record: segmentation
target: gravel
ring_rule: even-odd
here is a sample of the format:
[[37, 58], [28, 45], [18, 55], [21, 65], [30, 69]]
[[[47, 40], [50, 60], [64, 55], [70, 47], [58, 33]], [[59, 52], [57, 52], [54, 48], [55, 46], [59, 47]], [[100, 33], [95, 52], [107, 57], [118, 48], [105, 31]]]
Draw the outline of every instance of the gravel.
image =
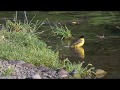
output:
[[[56, 70], [51, 69], [44, 66], [41, 66], [37, 67], [32, 64], [24, 62], [25, 61], [19, 60], [12, 60], [6, 61], [8, 60], [1, 60], [0, 58], [0, 79], [60, 79], [64, 76], [67, 77], [69, 76], [67, 72], [68, 71], [62, 70], [62, 71], [62, 72], [60, 72], [59, 72]], [[62, 76], [62, 73], [63, 72], [63, 74]]]

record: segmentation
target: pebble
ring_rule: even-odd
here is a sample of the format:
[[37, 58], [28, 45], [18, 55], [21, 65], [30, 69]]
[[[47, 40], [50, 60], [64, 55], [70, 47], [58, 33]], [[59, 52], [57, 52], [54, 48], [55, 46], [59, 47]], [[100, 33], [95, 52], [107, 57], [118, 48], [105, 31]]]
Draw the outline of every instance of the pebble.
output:
[[79, 72], [76, 70], [74, 70], [69, 73], [69, 74], [73, 76], [75, 74]]
[[38, 74], [40, 73], [36, 73], [36, 74], [32, 76], [32, 79], [42, 79], [40, 75]]
[[70, 74], [68, 72], [63, 69], [59, 69], [58, 72], [59, 77], [62, 78], [66, 77]]
[[107, 72], [101, 69], [97, 69], [96, 72], [96, 78], [103, 78], [107, 73]]

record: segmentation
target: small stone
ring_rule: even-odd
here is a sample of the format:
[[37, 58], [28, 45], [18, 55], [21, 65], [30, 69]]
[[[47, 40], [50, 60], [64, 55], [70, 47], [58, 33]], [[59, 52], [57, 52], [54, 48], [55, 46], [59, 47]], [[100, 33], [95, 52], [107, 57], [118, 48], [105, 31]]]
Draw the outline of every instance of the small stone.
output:
[[104, 77], [107, 73], [107, 72], [101, 69], [97, 69], [96, 72], [96, 78], [100, 78]]
[[50, 70], [48, 68], [44, 66], [41, 66], [37, 68], [43, 72], [46, 72]]
[[36, 73], [36, 74], [32, 76], [32, 79], [42, 79], [40, 75], [38, 74], [40, 73]]
[[22, 64], [27, 62], [20, 60], [11, 60], [9, 61], [8, 62], [8, 63], [15, 64]]
[[53, 77], [50, 75], [47, 76], [47, 77], [52, 79]]
[[70, 74], [68, 72], [63, 69], [59, 69], [58, 71], [58, 75], [62, 78], [66, 77]]
[[47, 73], [43, 73], [43, 76], [48, 76], [48, 74]]
[[96, 71], [96, 75], [103, 74], [107, 73], [107, 72], [101, 69], [97, 69]]
[[69, 74], [73, 76], [75, 74], [79, 72], [76, 70], [74, 70], [69, 73]]
[[21, 65], [24, 67], [32, 68], [36, 67], [32, 64], [28, 63], [25, 63]]

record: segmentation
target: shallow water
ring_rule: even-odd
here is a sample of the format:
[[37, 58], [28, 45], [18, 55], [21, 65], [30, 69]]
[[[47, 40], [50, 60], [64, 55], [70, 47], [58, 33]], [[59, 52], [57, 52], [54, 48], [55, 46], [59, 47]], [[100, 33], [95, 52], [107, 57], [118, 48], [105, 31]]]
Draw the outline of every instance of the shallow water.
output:
[[[57, 39], [54, 39], [54, 38], [50, 40], [51, 39], [45, 39], [45, 40], [47, 44], [52, 46], [53, 50], [59, 50], [60, 54], [60, 59], [64, 60], [62, 59], [68, 58], [71, 62], [75, 62], [84, 61], [86, 66], [89, 63], [94, 64], [92, 65], [96, 68], [105, 70], [107, 73], [105, 77], [103, 78], [111, 78], [109, 79], [116, 78], [120, 78], [120, 55], [120, 35], [111, 33], [107, 33], [106, 31], [101, 31], [102, 29], [99, 28], [102, 28], [98, 26], [96, 27], [93, 27], [93, 32], [94, 30], [94, 28], [97, 29], [97, 28], [101, 30], [100, 31], [100, 32], [93, 33], [84, 33], [86, 32], [84, 31], [78, 32], [74, 32], [74, 35], [72, 35], [76, 38], [74, 39], [78, 39], [81, 34], [81, 33], [82, 32], [82, 36], [83, 35], [85, 34], [85, 43], [81, 50], [81, 48], [74, 49], [67, 47], [72, 44], [71, 43], [75, 41], [76, 40], [63, 40], [63, 42]], [[99, 34], [98, 35], [102, 33], [105, 33], [103, 34], [107, 37], [104, 39], [100, 39], [95, 35]], [[71, 30], [74, 30], [75, 28], [73, 25], [74, 29]], [[92, 28], [88, 28], [91, 29], [92, 31]], [[86, 36], [89, 35], [90, 34], [90, 36]], [[80, 30], [80, 25], [79, 28]], [[86, 27], [87, 29], [87, 26]]]
[[[103, 78], [120, 78], [120, 55], [119, 57], [120, 53], [120, 36], [118, 35], [106, 35], [107, 39], [100, 40], [99, 38], [94, 35], [92, 38], [86, 36], [85, 41], [85, 43], [83, 47], [81, 48], [74, 49], [66, 47], [70, 45], [72, 41], [64, 41], [60, 43], [60, 41], [56, 40], [57, 41], [50, 40], [54, 42], [48, 43], [48, 45], [52, 45], [53, 49], [54, 47], [53, 51], [56, 47], [58, 51], [59, 49], [60, 54], [60, 58], [63, 59], [68, 58], [71, 62], [75, 62], [84, 61], [86, 66], [89, 63], [94, 64], [92, 65], [96, 68], [105, 70], [107, 73], [105, 77]], [[74, 35], [77, 39], [79, 36], [78, 32], [77, 34], [74, 34]]]
[[[112, 79], [115, 78], [120, 78], [120, 37], [120, 29], [116, 27], [119, 26], [120, 26], [120, 14], [118, 13], [115, 14], [110, 12], [94, 13], [93, 14], [89, 12], [88, 14], [89, 15], [85, 14], [87, 12], [82, 12], [82, 14], [88, 15], [84, 19], [86, 19], [85, 21], [77, 25], [72, 25], [68, 24], [67, 26], [72, 32], [74, 39], [72, 40], [65, 40], [61, 41], [59, 37], [54, 37], [50, 38], [49, 35], [49, 33], [41, 34], [41, 38], [50, 46], [52, 46], [52, 49], [56, 51], [59, 51], [59, 56], [61, 60], [68, 58], [71, 62], [75, 62], [84, 61], [86, 66], [89, 63], [93, 64], [94, 67], [98, 69], [102, 69], [106, 71], [107, 73], [105, 77], [102, 78]], [[58, 14], [58, 12], [55, 13], [51, 12], [46, 13], [48, 12], [45, 12], [46, 18], [49, 17], [51, 17], [52, 14], [54, 18], [55, 16], [56, 18], [56, 22], [58, 17], [62, 16], [62, 19], [58, 21], [62, 21], [62, 22], [67, 21], [69, 22], [71, 18], [71, 20], [78, 20], [79, 22], [79, 17], [80, 19], [81, 15], [79, 12], [71, 13], [70, 12], [66, 14], [63, 12]], [[84, 35], [85, 37], [85, 43], [83, 47], [81, 48], [77, 48], [75, 49], [69, 48], [69, 44], [70, 45], [79, 38], [80, 35]], [[4, 14], [2, 14], [7, 12], [5, 12], [0, 12], [0, 17], [1, 22], [4, 22], [4, 19], [1, 18], [5, 17], [8, 18], [12, 18], [12, 14], [15, 12], [9, 12], [10, 16]], [[32, 13], [33, 12], [28, 12], [28, 13], [30, 17], [34, 16], [35, 13], [38, 15], [37, 19], [41, 19], [44, 14], [44, 12], [36, 12]], [[102, 35], [104, 34], [106, 38], [101, 40], [101, 39], [96, 36], [97, 35]], [[42, 27], [41, 27], [40, 31], [48, 28], [48, 26], [44, 26]], [[71, 17], [66, 19], [65, 18], [63, 14], [68, 15]], [[22, 19], [23, 16], [20, 12], [21, 17], [18, 17]], [[53, 20], [54, 21], [52, 17], [51, 20]], [[42, 15], [40, 14], [42, 13]], [[44, 19], [41, 20], [44, 20], [45, 18]], [[64, 19], [64, 21], [61, 20], [63, 20]]]

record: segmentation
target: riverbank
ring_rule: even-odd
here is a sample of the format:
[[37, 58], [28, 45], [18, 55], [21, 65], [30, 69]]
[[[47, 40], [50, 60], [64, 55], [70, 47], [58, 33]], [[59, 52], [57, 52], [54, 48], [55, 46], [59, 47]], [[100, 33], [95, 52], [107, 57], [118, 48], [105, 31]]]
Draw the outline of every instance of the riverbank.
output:
[[[37, 67], [32, 64], [24, 62], [25, 61], [11, 60], [10, 61], [4, 60], [0, 60], [0, 79], [53, 79], [57, 78], [56, 79], [60, 77], [56, 76], [57, 75], [55, 70], [51, 69], [48, 68], [43, 66]], [[36, 75], [37, 73], [37, 77]]]
[[[74, 79], [77, 77], [72, 76], [72, 72], [68, 72], [64, 69], [59, 69], [53, 70], [55, 69], [48, 68], [44, 66], [39, 66], [37, 67], [32, 64], [24, 62], [25, 61], [17, 60], [13, 60], [7, 61], [9, 60], [4, 60], [0, 59], [0, 79]], [[89, 79], [92, 77], [86, 77], [85, 78]]]

